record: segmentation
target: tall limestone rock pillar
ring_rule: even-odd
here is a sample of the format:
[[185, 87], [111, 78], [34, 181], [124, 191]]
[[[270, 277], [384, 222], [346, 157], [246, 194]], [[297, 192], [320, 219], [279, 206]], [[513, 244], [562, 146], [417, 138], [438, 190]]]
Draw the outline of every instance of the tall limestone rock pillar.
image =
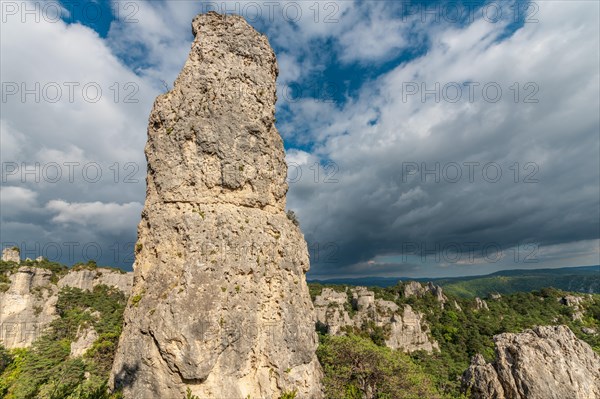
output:
[[138, 231], [136, 250], [134, 289], [125, 316], [125, 324], [112, 370], [111, 387], [123, 390], [126, 399], [183, 398], [188, 387], [199, 398], [278, 398], [282, 393], [296, 390], [298, 398], [321, 398], [321, 370], [315, 354], [317, 339], [314, 329], [315, 317], [305, 278], [309, 265], [307, 246], [301, 231], [285, 215], [286, 175], [287, 171], [282, 140], [274, 124], [275, 84], [278, 69], [275, 56], [266, 37], [258, 33], [240, 17], [209, 13], [195, 17], [192, 25], [195, 38], [188, 58], [171, 91], [157, 98], [149, 120], [146, 156], [148, 161], [147, 196]]

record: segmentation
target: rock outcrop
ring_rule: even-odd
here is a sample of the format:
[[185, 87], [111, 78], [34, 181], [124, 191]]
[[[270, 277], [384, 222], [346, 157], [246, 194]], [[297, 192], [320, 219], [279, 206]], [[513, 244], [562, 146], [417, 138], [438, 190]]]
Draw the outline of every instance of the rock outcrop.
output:
[[52, 272], [46, 269], [31, 267], [20, 267], [17, 272], [8, 276], [11, 282], [7, 291], [0, 294], [0, 340], [6, 348], [20, 348], [30, 346], [33, 342], [58, 315], [56, 308], [58, 287], [51, 283]]
[[482, 356], [475, 356], [469, 368], [463, 375], [463, 388], [474, 399], [600, 399], [600, 358], [588, 344], [578, 339], [567, 326], [548, 326], [546, 327], [537, 327], [519, 334], [506, 333], [494, 337], [496, 348], [496, 360], [492, 363], [486, 363]]
[[410, 281], [404, 285], [404, 289], [403, 291], [404, 297], [410, 297], [412, 296], [421, 297], [428, 294], [434, 295], [442, 308], [447, 301], [447, 299], [443, 292], [442, 288], [433, 284], [432, 282], [428, 282], [426, 286], [424, 286], [420, 283], [415, 281]]
[[15, 272], [8, 275], [10, 284], [5, 292], [0, 292], [0, 341], [6, 348], [17, 348], [28, 347], [44, 332], [47, 327], [58, 315], [56, 306], [60, 289], [68, 286], [88, 291], [98, 284], [105, 284], [122, 290], [125, 295], [129, 295], [133, 278], [133, 273], [122, 273], [109, 269], [99, 268], [94, 271], [86, 271], [84, 279], [80, 271], [70, 271], [58, 281], [54, 280], [52, 271], [41, 267], [29, 266], [21, 266]]
[[560, 302], [564, 305], [572, 308], [572, 319], [575, 321], [580, 321], [583, 319], [584, 315], [582, 307], [583, 302], [585, 301], [584, 297], [572, 295], [567, 295], [560, 299]]
[[305, 278], [309, 265], [307, 246], [300, 230], [285, 214], [286, 174], [283, 143], [274, 123], [275, 83], [278, 70], [274, 53], [267, 40], [240, 17], [209, 13], [195, 17], [192, 26], [195, 37], [189, 56], [171, 91], [157, 98], [149, 120], [146, 154], [148, 163], [147, 196], [138, 231], [136, 250], [134, 287], [114, 363], [110, 385], [123, 390], [125, 398], [183, 398], [187, 389], [201, 398], [276, 398], [286, 392], [296, 391], [299, 398], [321, 398], [321, 370], [315, 352], [317, 345], [314, 312]]
[[76, 336], [76, 340], [71, 343], [71, 347], [70, 356], [73, 357], [83, 356], [93, 345], [94, 343], [99, 337], [97, 333], [94, 328], [90, 327], [78, 331]]
[[375, 298], [375, 294], [364, 287], [348, 288], [348, 292], [340, 292], [330, 288], [323, 288], [321, 294], [316, 296], [314, 302], [318, 326], [327, 333], [333, 335], [343, 335], [347, 327], [355, 329], [360, 329], [371, 323], [384, 329], [385, 334], [385, 343], [388, 347], [408, 352], [423, 350], [428, 352], [439, 351], [439, 344], [427, 335], [428, 327], [422, 314], [414, 311], [410, 305], [398, 306], [395, 302]]
[[475, 309], [478, 310], [488, 310], [489, 312], [489, 308], [487, 302], [478, 297], [476, 297], [475, 300]]
[[20, 259], [20, 252], [18, 248], [14, 247], [10, 248], [7, 248], [3, 249], [2, 256], [2, 261], [9, 262], [14, 262], [19, 264], [21, 260]]
[[67, 286], [74, 287], [84, 290], [93, 290], [94, 287], [100, 285], [105, 285], [114, 287], [123, 292], [128, 297], [131, 293], [133, 282], [133, 273], [123, 273], [116, 270], [104, 268], [96, 268], [98, 269], [88, 270], [87, 269], [70, 271], [67, 275], [60, 279], [57, 286], [60, 288]]

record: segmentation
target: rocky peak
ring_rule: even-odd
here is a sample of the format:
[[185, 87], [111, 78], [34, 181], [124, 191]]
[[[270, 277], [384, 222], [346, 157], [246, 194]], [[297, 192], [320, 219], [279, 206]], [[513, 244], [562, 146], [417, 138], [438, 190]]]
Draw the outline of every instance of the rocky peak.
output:
[[19, 249], [15, 247], [10, 247], [12, 248], [7, 248], [3, 249], [2, 256], [2, 261], [20, 263], [20, 251]]
[[[409, 304], [401, 307], [394, 302], [375, 298], [375, 293], [364, 287], [350, 287], [349, 292], [339, 292], [329, 288], [324, 288], [320, 295], [316, 296], [314, 303], [317, 316], [318, 325], [330, 335], [341, 335], [345, 333], [346, 328], [359, 329], [370, 322], [386, 330], [385, 345], [391, 348], [409, 352], [420, 350], [431, 352], [439, 350], [439, 344], [427, 335], [429, 329], [422, 314], [413, 310]], [[349, 295], [352, 299], [351, 304], [348, 299]]]
[[478, 310], [489, 310], [489, 308], [487, 302], [478, 297], [476, 297], [475, 300], [475, 309]]
[[437, 286], [431, 282], [428, 282], [426, 286], [424, 286], [420, 283], [415, 281], [410, 281], [404, 285], [404, 289], [403, 291], [404, 297], [410, 297], [412, 296], [421, 297], [427, 294], [430, 294], [436, 297], [437, 300], [442, 308], [447, 301], [446, 297], [443, 293], [443, 289], [439, 286]]
[[276, 99], [275, 81], [278, 71], [275, 55], [266, 38], [250, 27], [240, 16], [224, 17], [215, 13], [196, 16], [192, 24], [195, 37], [189, 56], [171, 91], [157, 98], [149, 120], [146, 154], [148, 162], [148, 201], [160, 201], [178, 203], [230, 204], [255, 208], [273, 208], [274, 212], [285, 210], [286, 176], [287, 171], [282, 140], [274, 124], [274, 106]]
[[573, 312], [572, 315], [572, 319], [576, 321], [578, 320], [582, 320], [584, 315], [583, 312], [583, 303], [585, 302], [585, 298], [581, 296], [569, 295], [560, 298], [560, 303], [566, 306], [571, 307]]
[[525, 331], [519, 334], [506, 333], [494, 337], [496, 349], [496, 360], [492, 363], [486, 363], [481, 355], [474, 356], [470, 368], [463, 374], [463, 388], [474, 399], [589, 399], [600, 398], [600, 358], [588, 344], [578, 339], [567, 326], [544, 326]]
[[363, 311], [374, 305], [375, 301], [375, 296], [374, 292], [370, 291], [365, 287], [359, 286], [352, 290], [353, 306], [359, 311]]
[[422, 296], [425, 292], [424, 287], [418, 282], [414, 281], [410, 281], [404, 285], [404, 296], [406, 297], [417, 296], [417, 297]]
[[146, 201], [139, 226], [134, 267], [135, 282], [112, 372], [111, 386], [123, 389], [125, 398], [160, 397], [169, 398], [184, 397], [187, 390], [202, 398], [278, 397], [295, 389], [299, 397], [321, 398], [320, 368], [315, 352], [317, 345], [314, 311], [304, 276], [309, 266], [307, 245], [299, 228], [285, 215], [285, 201], [287, 168], [282, 140], [274, 124], [277, 66], [275, 56], [265, 36], [258, 33], [241, 17], [209, 13], [195, 17], [192, 26], [195, 38], [188, 58], [171, 91], [157, 98], [149, 119], [146, 153], [148, 164]]
[[331, 288], [323, 288], [323, 289], [320, 295], [316, 296], [314, 303], [314, 305], [320, 307], [324, 306], [328, 306], [332, 304], [344, 305], [348, 301], [348, 297], [346, 292], [340, 292], [335, 290]]

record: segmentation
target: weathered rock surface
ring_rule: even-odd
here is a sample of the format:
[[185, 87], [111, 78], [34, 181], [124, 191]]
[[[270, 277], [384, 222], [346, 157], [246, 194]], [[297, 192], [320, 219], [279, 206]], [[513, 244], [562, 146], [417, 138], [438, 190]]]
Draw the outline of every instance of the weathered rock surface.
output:
[[20, 263], [20, 252], [18, 248], [7, 248], [3, 249], [2, 256], [2, 261]]
[[265, 36], [258, 33], [240, 17], [209, 13], [195, 17], [192, 25], [195, 38], [188, 58], [171, 91], [157, 98], [149, 120], [146, 154], [148, 162], [147, 197], [139, 226], [134, 286], [112, 372], [111, 386], [122, 389], [126, 398], [184, 398], [187, 387], [200, 398], [278, 398], [283, 392], [296, 390], [299, 398], [322, 398], [320, 379], [321, 371], [315, 352], [318, 340], [314, 330], [315, 316], [305, 279], [309, 264], [307, 246], [301, 232], [285, 214], [286, 175], [283, 142], [274, 125], [275, 83], [278, 70], [275, 56]]
[[588, 344], [578, 339], [567, 326], [548, 326], [546, 327], [537, 327], [519, 334], [506, 333], [494, 337], [496, 348], [496, 360], [492, 363], [486, 363], [480, 355], [473, 358], [472, 364], [463, 376], [463, 389], [469, 392], [473, 399], [600, 399], [600, 358]]
[[9, 275], [10, 285], [5, 292], [0, 292], [0, 341], [6, 348], [18, 348], [30, 346], [34, 341], [58, 315], [56, 307], [60, 288], [68, 286], [85, 290], [100, 284], [112, 285], [123, 291], [128, 296], [131, 289], [133, 273], [121, 273], [108, 269], [100, 268], [92, 272], [83, 274], [79, 271], [70, 271], [57, 282], [52, 279], [53, 274], [50, 270], [33, 266], [20, 266], [16, 272]]
[[123, 292], [128, 297], [131, 293], [133, 282], [133, 273], [122, 273], [115, 270], [103, 268], [96, 268], [98, 269], [88, 270], [87, 269], [81, 270], [71, 271], [65, 276], [59, 280], [58, 287], [62, 288], [66, 286], [75, 287], [84, 290], [93, 290], [94, 287], [100, 285], [105, 285], [114, 287]]
[[[332, 335], [344, 335], [345, 326], [360, 329], [366, 323], [373, 322], [377, 326], [383, 328], [386, 333], [386, 346], [408, 352], [423, 350], [431, 353], [435, 350], [439, 350], [439, 344], [427, 335], [428, 328], [423, 315], [413, 310], [408, 304], [401, 308], [394, 302], [375, 298], [375, 294], [364, 287], [349, 288], [349, 292], [339, 292], [329, 288], [323, 288], [321, 294], [315, 297], [314, 302], [318, 325]], [[352, 298], [351, 303], [348, 298]]]
[[585, 298], [581, 296], [567, 295], [560, 299], [561, 303], [566, 306], [571, 307], [573, 311], [572, 316], [573, 321], [580, 321], [583, 319], [584, 315], [583, 311], [582, 304], [585, 300]]
[[73, 357], [83, 356], [93, 345], [94, 343], [99, 337], [97, 333], [94, 328], [90, 327], [90, 328], [83, 329], [77, 332], [76, 340], [71, 343], [71, 347], [70, 356]]
[[6, 348], [18, 348], [30, 346], [52, 320], [58, 317], [56, 309], [58, 288], [51, 281], [52, 274], [50, 270], [32, 267], [20, 267], [17, 272], [9, 276], [11, 283], [7, 291], [0, 294], [0, 340]]
[[432, 282], [428, 282], [426, 286], [424, 286], [420, 283], [415, 281], [410, 281], [404, 285], [404, 297], [410, 297], [412, 296], [421, 297], [425, 295], [430, 294], [434, 295], [442, 308], [447, 301], [447, 299], [443, 292], [442, 288], [433, 284]]
[[476, 297], [475, 300], [475, 308], [478, 310], [488, 310], [489, 312], [489, 308], [487, 302], [478, 297]]

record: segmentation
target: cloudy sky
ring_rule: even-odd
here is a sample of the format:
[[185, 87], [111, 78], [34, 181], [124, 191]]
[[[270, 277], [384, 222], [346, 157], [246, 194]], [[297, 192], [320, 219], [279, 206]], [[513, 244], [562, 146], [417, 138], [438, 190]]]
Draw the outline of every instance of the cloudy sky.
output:
[[311, 278], [346, 276], [391, 276], [428, 277], [483, 274], [503, 269], [596, 265], [600, 263], [600, 152], [599, 3], [587, 1], [494, 2], [310, 1], [220, 2], [179, 1], [1, 1], [1, 139], [0, 240], [3, 246], [21, 245], [24, 257], [44, 256], [70, 264], [92, 258], [103, 264], [131, 268], [137, 224], [144, 199], [146, 121], [155, 97], [170, 88], [187, 56], [192, 38], [190, 23], [194, 15], [210, 10], [241, 14], [269, 38], [279, 61], [277, 124], [285, 142], [289, 171], [288, 207], [297, 212], [312, 255]]

